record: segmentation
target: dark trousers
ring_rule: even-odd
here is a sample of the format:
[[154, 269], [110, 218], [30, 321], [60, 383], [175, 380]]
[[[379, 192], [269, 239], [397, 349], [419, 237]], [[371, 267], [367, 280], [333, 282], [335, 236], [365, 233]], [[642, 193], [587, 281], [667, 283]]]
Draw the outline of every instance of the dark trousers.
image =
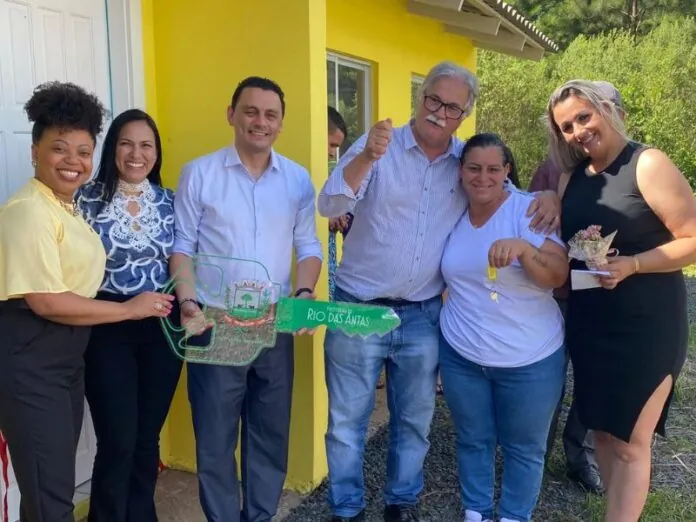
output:
[[[191, 404], [196, 444], [197, 466], [201, 504], [208, 522], [270, 522], [275, 515], [287, 472], [288, 446], [294, 366], [293, 339], [291, 335], [279, 334], [274, 348], [264, 349], [256, 360], [245, 366], [225, 366], [187, 363], [189, 400]], [[239, 485], [235, 455], [240, 417], [242, 422], [241, 431], [241, 482], [244, 507], [240, 507]]]
[[6, 439], [21, 497], [20, 518], [21, 522], [74, 522], [73, 509], [73, 496], [75, 488], [75, 466], [76, 450], [81, 431], [84, 409], [84, 366], [83, 355], [89, 336], [90, 327], [75, 327], [57, 324], [37, 316], [24, 305], [2, 303], [0, 307], [0, 414], [0, 429]]
[[[566, 460], [567, 471], [578, 471], [590, 465], [597, 465], [594, 456], [594, 439], [593, 432], [585, 428], [580, 420], [574, 400], [570, 408], [563, 433], [563, 443]], [[557, 432], [559, 418], [566, 391], [566, 381], [564, 381], [561, 397], [553, 416], [547, 441], [547, 454], [550, 454], [553, 448]], [[566, 306], [566, 301], [558, 300], [559, 306], [565, 318]], [[566, 368], [569, 362], [569, 358], [566, 354]]]
[[[168, 345], [158, 318], [94, 326], [86, 353], [86, 393], [98, 442], [92, 478], [88, 522], [157, 522], [154, 497], [159, 467], [159, 437], [181, 373], [182, 361], [176, 357]], [[126, 298], [99, 294], [101, 299], [122, 300]]]

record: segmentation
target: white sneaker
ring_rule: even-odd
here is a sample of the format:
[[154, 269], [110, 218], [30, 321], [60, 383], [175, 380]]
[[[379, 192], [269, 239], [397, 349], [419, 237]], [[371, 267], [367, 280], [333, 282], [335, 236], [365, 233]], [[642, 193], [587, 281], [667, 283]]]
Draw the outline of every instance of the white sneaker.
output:
[[481, 514], [477, 512], [470, 510], [466, 510], [465, 513], [465, 517], [464, 522], [494, 522], [490, 519], [483, 519]]

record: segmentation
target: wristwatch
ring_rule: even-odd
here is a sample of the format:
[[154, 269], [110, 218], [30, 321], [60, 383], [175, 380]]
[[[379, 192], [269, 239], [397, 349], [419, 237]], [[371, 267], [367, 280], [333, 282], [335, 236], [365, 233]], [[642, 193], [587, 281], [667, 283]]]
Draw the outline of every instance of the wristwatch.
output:
[[313, 292], [314, 291], [310, 288], [304, 287], [296, 290], [295, 294], [294, 292], [294, 297], [298, 297], [303, 294], [306, 293], [312, 294]]

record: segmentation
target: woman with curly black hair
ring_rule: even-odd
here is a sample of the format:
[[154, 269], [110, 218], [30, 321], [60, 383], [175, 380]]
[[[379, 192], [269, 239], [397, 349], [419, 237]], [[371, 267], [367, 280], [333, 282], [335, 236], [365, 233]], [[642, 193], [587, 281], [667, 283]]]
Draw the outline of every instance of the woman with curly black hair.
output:
[[75, 455], [83, 418], [84, 392], [84, 354], [92, 325], [155, 316], [167, 316], [171, 309], [171, 297], [152, 292], [143, 293], [126, 302], [118, 303], [93, 299], [103, 279], [105, 266], [105, 252], [99, 237], [83, 219], [73, 202], [76, 191], [90, 177], [96, 138], [103, 127], [104, 109], [98, 99], [74, 84], [54, 82], [39, 86], [25, 106], [29, 120], [33, 122], [31, 155], [35, 174], [0, 210], [0, 331], [5, 339], [0, 344], [0, 430], [7, 441], [21, 497], [20, 518], [22, 522], [73, 522], [73, 497], [75, 482]]

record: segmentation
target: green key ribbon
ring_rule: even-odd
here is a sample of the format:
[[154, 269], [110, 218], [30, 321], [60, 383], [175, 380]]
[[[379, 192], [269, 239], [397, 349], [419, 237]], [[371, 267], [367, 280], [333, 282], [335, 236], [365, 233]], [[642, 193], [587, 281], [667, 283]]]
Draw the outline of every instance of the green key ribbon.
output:
[[321, 326], [353, 336], [385, 335], [400, 325], [400, 318], [391, 308], [357, 303], [317, 301], [282, 296], [281, 285], [272, 281], [266, 268], [258, 261], [212, 255], [197, 254], [191, 261], [185, 273], [183, 269], [162, 288], [162, 293], [175, 294], [177, 286], [184, 286], [189, 294], [195, 289], [197, 302], [213, 302], [212, 306], [202, 305], [200, 315], [186, 328], [179, 324], [179, 317], [160, 317], [160, 322], [170, 347], [177, 356], [187, 362], [228, 365], [243, 365], [251, 363], [264, 349], [273, 347], [277, 341], [277, 333], [292, 333], [302, 330], [312, 330]]
[[293, 332], [303, 329], [313, 329], [323, 325], [332, 330], [339, 330], [347, 335], [352, 336], [358, 335], [364, 337], [374, 334], [385, 335], [400, 325], [400, 318], [391, 308], [355, 303], [316, 301], [307, 299], [287, 298], [281, 298], [278, 304], [276, 319], [276, 331], [281, 332]]

